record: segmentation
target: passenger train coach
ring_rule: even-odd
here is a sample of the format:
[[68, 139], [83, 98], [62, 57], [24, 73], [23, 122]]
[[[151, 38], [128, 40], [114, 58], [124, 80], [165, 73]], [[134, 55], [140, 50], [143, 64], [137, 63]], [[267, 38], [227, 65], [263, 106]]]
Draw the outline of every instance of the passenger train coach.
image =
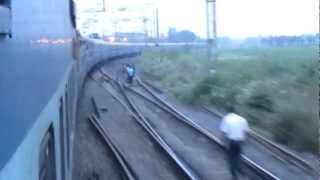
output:
[[86, 75], [93, 66], [100, 62], [124, 57], [128, 55], [135, 55], [139, 50], [129, 46], [97, 44], [88, 40], [80, 40], [76, 32], [75, 3], [71, 0], [0, 0], [0, 123], [0, 180], [56, 180], [72, 179], [72, 159], [74, 131], [78, 98]]

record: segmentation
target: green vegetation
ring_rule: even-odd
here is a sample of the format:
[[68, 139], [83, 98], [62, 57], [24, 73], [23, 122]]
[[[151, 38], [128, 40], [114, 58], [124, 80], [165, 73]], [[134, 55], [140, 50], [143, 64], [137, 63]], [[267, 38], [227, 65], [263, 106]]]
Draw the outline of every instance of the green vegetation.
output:
[[227, 49], [219, 50], [218, 55], [218, 60], [214, 61], [208, 61], [206, 49], [185, 47], [186, 48], [159, 48], [145, 49], [141, 59], [138, 64], [140, 70], [142, 68], [144, 78], [151, 80], [159, 85], [184, 103], [199, 104], [204, 104], [212, 106], [222, 111], [230, 104], [234, 105], [239, 113], [248, 119], [253, 127], [261, 133], [277, 141], [290, 146], [298, 150], [316, 152], [318, 147], [317, 136], [317, 132], [319, 127], [318, 116], [318, 85], [317, 59], [318, 53], [316, 47], [257, 48], [239, 49]]

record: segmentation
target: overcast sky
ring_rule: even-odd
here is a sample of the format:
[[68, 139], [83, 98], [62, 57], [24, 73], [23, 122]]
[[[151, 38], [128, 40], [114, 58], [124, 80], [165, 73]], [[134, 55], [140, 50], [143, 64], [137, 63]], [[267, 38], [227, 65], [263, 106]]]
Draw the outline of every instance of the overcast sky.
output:
[[[217, 0], [217, 30], [218, 36], [228, 36], [234, 38], [241, 38], [253, 36], [284, 35], [296, 35], [308, 33], [315, 33], [319, 32], [319, 0]], [[205, 0], [158, 0], [159, 13], [160, 29], [161, 33], [166, 33], [169, 27], [176, 27], [178, 30], [187, 29], [191, 30], [204, 38], [206, 34]], [[124, 5], [134, 7], [143, 6], [145, 1], [154, 2], [154, 0], [105, 0], [107, 7], [118, 7]], [[81, 11], [90, 7], [100, 8], [102, 0], [78, 0], [78, 9]]]

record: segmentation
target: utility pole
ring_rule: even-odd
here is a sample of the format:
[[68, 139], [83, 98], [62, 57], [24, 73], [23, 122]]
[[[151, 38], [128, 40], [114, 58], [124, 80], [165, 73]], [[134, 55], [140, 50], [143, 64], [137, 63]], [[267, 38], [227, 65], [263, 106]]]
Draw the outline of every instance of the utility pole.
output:
[[217, 39], [216, 30], [216, 0], [206, 0], [206, 10], [207, 28], [207, 36], [208, 44], [210, 44], [214, 47], [218, 46], [216, 44]]
[[215, 59], [216, 59], [217, 40], [216, 29], [216, 0], [206, 0], [206, 10], [207, 28], [207, 33], [208, 51], [208, 58], [211, 58], [212, 51], [214, 51]]
[[105, 0], [102, 0], [103, 5], [102, 3], [103, 6], [102, 11], [103, 12], [107, 11], [106, 10], [105, 4]]
[[156, 46], [159, 46], [159, 39], [160, 35], [159, 32], [160, 34], [159, 29], [159, 16], [158, 7], [156, 7], [156, 21], [155, 19], [156, 23]]
[[114, 27], [114, 41], [118, 41], [118, 22], [116, 19], [113, 23]]
[[143, 29], [144, 29], [145, 41], [145, 46], [147, 46], [148, 40], [148, 29], [147, 25], [148, 19], [147, 17], [142, 17]]
[[216, 0], [214, 0], [213, 3], [213, 40], [214, 38], [213, 47], [216, 48], [217, 48], [217, 33], [216, 29], [217, 25], [216, 20]]

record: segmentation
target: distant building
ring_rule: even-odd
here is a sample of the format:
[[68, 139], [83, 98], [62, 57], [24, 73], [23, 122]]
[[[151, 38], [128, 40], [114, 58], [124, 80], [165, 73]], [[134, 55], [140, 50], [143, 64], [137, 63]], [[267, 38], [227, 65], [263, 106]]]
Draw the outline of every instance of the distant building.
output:
[[146, 35], [143, 33], [127, 32], [118, 32], [113, 35], [111, 36], [105, 36], [103, 39], [107, 41], [110, 41], [108, 40], [113, 39], [118, 42], [145, 42], [146, 38]]

